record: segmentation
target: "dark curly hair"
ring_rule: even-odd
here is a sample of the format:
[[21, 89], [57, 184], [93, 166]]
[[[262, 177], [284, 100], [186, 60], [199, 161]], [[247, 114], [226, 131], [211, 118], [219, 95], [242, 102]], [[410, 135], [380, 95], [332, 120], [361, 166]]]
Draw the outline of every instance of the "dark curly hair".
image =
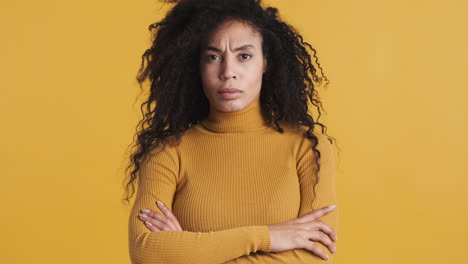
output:
[[[141, 89], [146, 79], [150, 81], [149, 97], [141, 106], [143, 118], [137, 125], [135, 150], [130, 157], [130, 163], [126, 169], [126, 196], [123, 200], [128, 202], [135, 192], [134, 182], [137, 178], [143, 160], [153, 149], [174, 139], [178, 140], [186, 130], [206, 117], [209, 112], [209, 102], [203, 91], [199, 67], [200, 45], [217, 26], [228, 19], [232, 19], [245, 22], [261, 34], [263, 55], [267, 58], [267, 70], [263, 76], [260, 98], [261, 107], [269, 123], [274, 124], [278, 132], [283, 133], [279, 121], [289, 124], [296, 128], [301, 125], [308, 128], [304, 135], [313, 142], [313, 149], [317, 154], [315, 160], [317, 167], [317, 180], [320, 167], [320, 151], [316, 148], [319, 139], [312, 133], [316, 125], [320, 125], [326, 135], [326, 126], [318, 122], [323, 108], [314, 83], [320, 85], [325, 80], [327, 88], [329, 81], [323, 73], [314, 48], [304, 40], [294, 27], [282, 21], [276, 8], [272, 7], [263, 8], [259, 0], [164, 0], [175, 5], [162, 20], [148, 26], [152, 34], [152, 46], [144, 52], [137, 79]], [[317, 122], [308, 112], [308, 101], [318, 109]], [[321, 76], [317, 75], [317, 71], [306, 48], [311, 49]], [[333, 143], [328, 135], [328, 140]]]

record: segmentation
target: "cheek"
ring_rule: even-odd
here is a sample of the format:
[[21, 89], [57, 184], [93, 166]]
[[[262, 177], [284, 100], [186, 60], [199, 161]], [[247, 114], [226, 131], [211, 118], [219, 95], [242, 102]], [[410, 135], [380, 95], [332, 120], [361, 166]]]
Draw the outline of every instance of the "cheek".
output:
[[201, 76], [202, 79], [206, 82], [211, 82], [209, 81], [216, 77], [216, 69], [213, 67], [206, 66], [202, 66], [200, 70]]
[[213, 70], [208, 67], [205, 66], [205, 67], [200, 68], [200, 72], [203, 89], [206, 95], [211, 94], [212, 92], [216, 87], [216, 83], [215, 76], [216, 76]]
[[246, 73], [249, 79], [253, 82], [257, 82], [262, 80], [263, 76], [263, 69], [257, 66], [253, 67], [251, 67]]
[[248, 70], [249, 75], [253, 76], [251, 77], [256, 77], [260, 75], [263, 75], [263, 62], [259, 61], [254, 62], [256, 63], [251, 63], [249, 66], [247, 70]]

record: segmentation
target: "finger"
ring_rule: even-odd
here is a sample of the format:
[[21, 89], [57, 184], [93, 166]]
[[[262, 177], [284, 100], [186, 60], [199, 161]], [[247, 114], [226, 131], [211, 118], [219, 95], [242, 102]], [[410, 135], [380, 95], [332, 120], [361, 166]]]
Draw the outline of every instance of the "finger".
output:
[[169, 218], [164, 215], [151, 211], [150, 212], [146, 214], [154, 220], [155, 220], [159, 221], [155, 223], [158, 227], [160, 229], [164, 231], [177, 231], [177, 229], [176, 227]]
[[140, 213], [139, 215], [139, 219], [147, 224], [151, 224], [146, 226], [154, 226], [160, 230], [162, 230], [163, 229], [165, 224], [161, 221], [156, 218], [150, 216], [149, 214], [154, 215], [150, 213], [152, 212], [149, 212], [145, 213]]
[[326, 260], [327, 259], [329, 258], [328, 254], [326, 254], [326, 252], [315, 243], [311, 241], [305, 241], [304, 245], [302, 247], [307, 250], [322, 258]]
[[337, 238], [335, 230], [324, 222], [320, 220], [315, 220], [317, 229], [325, 233], [335, 242], [337, 241]]
[[312, 221], [299, 224], [301, 228], [307, 230], [316, 230], [324, 232], [326, 234], [335, 242], [337, 241], [337, 236], [335, 230], [324, 222], [320, 220], [316, 220]]
[[308, 232], [308, 239], [314, 241], [319, 242], [326, 246], [331, 253], [335, 253], [335, 246], [333, 242], [331, 240], [328, 235], [320, 231], [315, 231], [313, 232]]
[[157, 205], [164, 214], [176, 224], [176, 227], [178, 222], [178, 221], [174, 214], [171, 211], [171, 210], [160, 201], [158, 200], [156, 203]]
[[158, 200], [156, 203], [157, 205], [166, 216], [171, 220], [173, 224], [176, 228], [177, 230], [182, 231], [182, 229], [176, 217], [167, 206], [165, 206], [162, 202]]
[[167, 217], [167, 216], [156, 213], [155, 214], [155, 218], [162, 222], [164, 222], [167, 227], [166, 231], [167, 230], [170, 231], [170, 230], [174, 231], [178, 231], [178, 229], [177, 227], [170, 218]]
[[312, 221], [323, 216], [324, 215], [328, 214], [336, 208], [336, 205], [329, 205], [331, 206], [324, 207], [313, 211], [308, 213], [305, 215], [299, 218], [297, 218], [301, 220], [298, 222], [303, 222]]
[[149, 221], [145, 221], [145, 223], [144, 221], [145, 225], [150, 231], [155, 232], [162, 231], [154, 225]]
[[155, 232], [156, 231], [161, 231], [160, 228], [158, 228], [157, 224], [159, 224], [157, 220], [152, 218], [151, 217], [146, 215], [147, 214], [140, 213], [138, 216], [139, 219], [144, 222], [145, 226], [151, 231]]

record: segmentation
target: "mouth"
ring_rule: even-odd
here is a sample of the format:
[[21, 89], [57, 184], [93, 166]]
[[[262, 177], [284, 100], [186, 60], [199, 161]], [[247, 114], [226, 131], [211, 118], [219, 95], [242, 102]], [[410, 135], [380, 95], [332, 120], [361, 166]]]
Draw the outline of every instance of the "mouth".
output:
[[233, 88], [224, 88], [219, 90], [218, 89], [218, 94], [224, 99], [228, 100], [235, 99], [239, 98], [242, 94], [243, 93], [241, 90]]
[[222, 88], [218, 90], [218, 93], [233, 93], [242, 92], [241, 90], [234, 88]]

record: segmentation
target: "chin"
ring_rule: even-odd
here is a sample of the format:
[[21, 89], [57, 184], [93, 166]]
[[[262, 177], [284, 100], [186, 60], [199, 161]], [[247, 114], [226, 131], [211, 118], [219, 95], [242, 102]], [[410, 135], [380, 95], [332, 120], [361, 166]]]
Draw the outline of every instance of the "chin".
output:
[[232, 101], [228, 101], [220, 103], [218, 110], [225, 112], [235, 112], [240, 111], [246, 107], [241, 103], [243, 102], [235, 102], [238, 100], [230, 100]]

